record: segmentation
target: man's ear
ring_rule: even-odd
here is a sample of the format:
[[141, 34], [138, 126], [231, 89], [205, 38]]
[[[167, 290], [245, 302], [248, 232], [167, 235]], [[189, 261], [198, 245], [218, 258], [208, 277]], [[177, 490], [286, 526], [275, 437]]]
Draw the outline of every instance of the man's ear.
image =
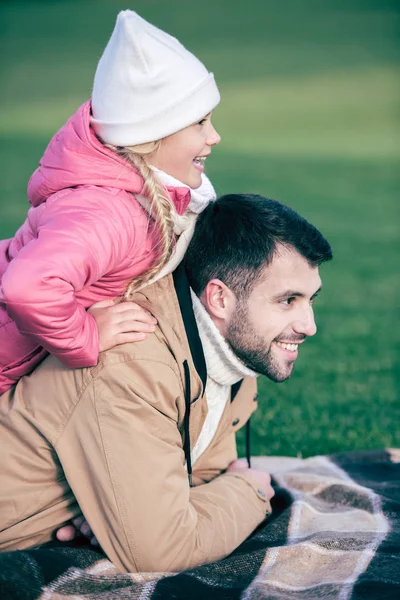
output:
[[207, 311], [220, 330], [223, 335], [236, 307], [236, 303], [237, 303], [235, 294], [219, 279], [213, 279], [208, 282], [206, 287], [201, 295], [201, 300]]

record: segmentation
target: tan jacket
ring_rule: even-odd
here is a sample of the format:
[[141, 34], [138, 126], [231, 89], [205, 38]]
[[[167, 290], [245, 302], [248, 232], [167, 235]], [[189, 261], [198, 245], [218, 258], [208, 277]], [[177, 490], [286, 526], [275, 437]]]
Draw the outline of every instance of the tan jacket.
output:
[[14, 389], [0, 398], [0, 550], [25, 549], [52, 540], [54, 530], [82, 511], [105, 553], [114, 564], [123, 571], [177, 571], [227, 556], [254, 530], [270, 510], [269, 502], [246, 475], [222, 472], [236, 456], [235, 431], [242, 426], [256, 407], [254, 380], [246, 380], [232, 403], [227, 405], [213, 441], [196, 463], [193, 472], [193, 487], [189, 486], [184, 450], [185, 376], [183, 362], [188, 360], [191, 393], [190, 440], [193, 448], [208, 410], [202, 380], [195, 369], [172, 276], [168, 276], [137, 294], [135, 300], [148, 307], [158, 320], [158, 330], [142, 342], [119, 346], [102, 354], [96, 368], [69, 370], [53, 357], [46, 359], [32, 375], [23, 378]]

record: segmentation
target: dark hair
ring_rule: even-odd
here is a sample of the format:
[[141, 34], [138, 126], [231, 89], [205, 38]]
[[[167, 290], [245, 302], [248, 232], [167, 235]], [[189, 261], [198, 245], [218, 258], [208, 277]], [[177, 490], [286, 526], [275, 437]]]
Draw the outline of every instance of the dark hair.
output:
[[311, 266], [317, 266], [332, 258], [332, 251], [328, 242], [316, 228], [299, 215], [296, 211], [277, 201], [252, 194], [229, 194], [221, 197], [211, 204], [199, 215], [193, 236], [185, 256], [185, 265], [191, 287], [197, 295], [201, 294], [210, 280], [216, 277], [224, 282], [239, 298], [247, 295], [264, 270], [273, 258], [278, 244], [293, 248], [308, 261]]

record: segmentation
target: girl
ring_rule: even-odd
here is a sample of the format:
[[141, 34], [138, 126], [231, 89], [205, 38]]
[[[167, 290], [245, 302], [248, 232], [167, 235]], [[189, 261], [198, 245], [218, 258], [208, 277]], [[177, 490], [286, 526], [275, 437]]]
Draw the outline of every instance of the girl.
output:
[[[155, 318], [129, 300], [132, 292], [150, 281], [172, 271], [181, 260], [190, 238], [196, 216], [216, 195], [204, 172], [204, 161], [220, 138], [211, 123], [211, 114], [220, 99], [213, 75], [175, 39], [147, 22], [130, 10], [119, 13], [114, 31], [97, 67], [91, 101], [84, 104], [52, 139], [28, 185], [29, 200], [32, 206], [25, 222], [13, 238], [0, 243], [0, 393], [4, 392], [23, 375], [29, 372], [50, 352], [69, 368], [92, 366], [97, 363], [99, 353], [117, 344], [142, 339], [155, 328]], [[114, 300], [121, 295], [126, 302]]]

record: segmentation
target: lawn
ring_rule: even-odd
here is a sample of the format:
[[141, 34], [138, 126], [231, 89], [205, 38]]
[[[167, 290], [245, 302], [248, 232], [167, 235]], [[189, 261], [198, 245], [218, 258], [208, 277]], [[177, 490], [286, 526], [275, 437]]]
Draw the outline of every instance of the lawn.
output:
[[[253, 418], [253, 453], [306, 455], [352, 449], [400, 446], [399, 359], [399, 217], [400, 159], [398, 65], [400, 50], [398, 35], [399, 13], [393, 0], [287, 0], [283, 2], [268, 0], [204, 0], [200, 4], [179, 0], [132, 0], [130, 7], [179, 38], [214, 71], [223, 97], [214, 119], [223, 140], [207, 166], [218, 193], [245, 191], [258, 193], [287, 202], [322, 230], [333, 246], [335, 259], [320, 269], [325, 287], [315, 306], [319, 334], [302, 347], [293, 378], [279, 385], [261, 379], [259, 411]], [[116, 13], [128, 4], [113, 0], [4, 2], [0, 3], [0, 42], [2, 55], [8, 57], [1, 69], [0, 125], [2, 177], [0, 184], [0, 237], [12, 236], [27, 211], [26, 184], [52, 134], [89, 95], [96, 64], [113, 26]]]

